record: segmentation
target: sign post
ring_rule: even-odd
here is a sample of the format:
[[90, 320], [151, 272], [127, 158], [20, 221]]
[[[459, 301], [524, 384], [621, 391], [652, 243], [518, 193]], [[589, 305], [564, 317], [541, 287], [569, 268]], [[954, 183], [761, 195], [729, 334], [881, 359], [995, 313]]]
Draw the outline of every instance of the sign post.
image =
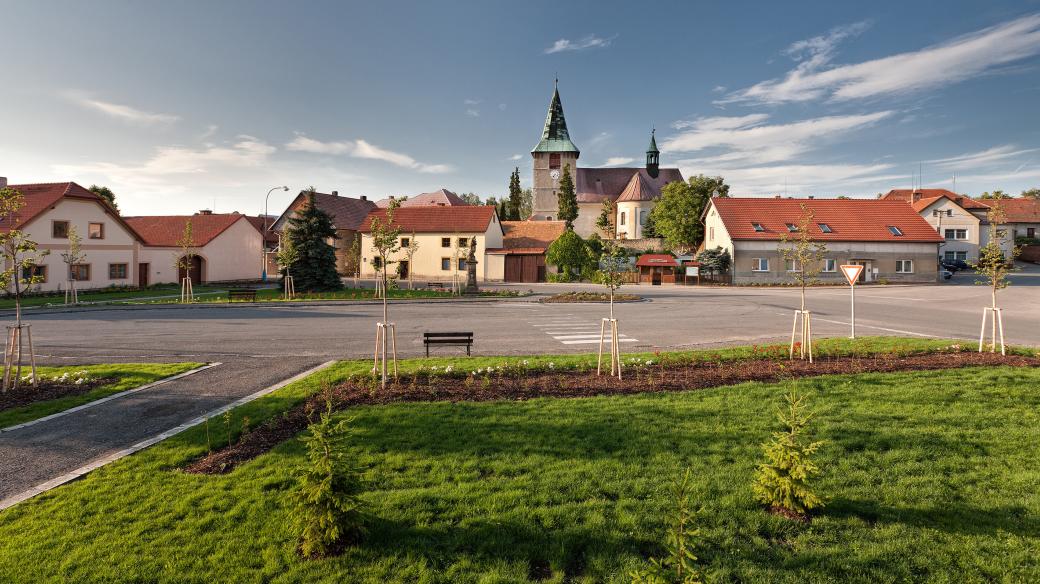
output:
[[851, 339], [855, 339], [855, 299], [854, 292], [855, 286], [864, 268], [862, 265], [841, 265], [840, 267], [850, 285], [851, 309]]

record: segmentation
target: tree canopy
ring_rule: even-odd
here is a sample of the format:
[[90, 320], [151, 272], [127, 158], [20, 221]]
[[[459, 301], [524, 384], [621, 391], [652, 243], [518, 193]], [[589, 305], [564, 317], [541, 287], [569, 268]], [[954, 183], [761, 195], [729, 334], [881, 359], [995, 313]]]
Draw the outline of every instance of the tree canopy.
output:
[[521, 209], [523, 205], [523, 192], [521, 188], [520, 181], [519, 168], [515, 167], [510, 177], [508, 198], [505, 202], [506, 204], [505, 209], [506, 213], [501, 218], [504, 220], [521, 220]]
[[467, 193], [462, 193], [458, 195], [465, 203], [472, 205], [482, 205], [483, 202], [480, 196], [472, 192]]
[[105, 186], [100, 186], [95, 184], [90, 186], [88, 190], [89, 190], [100, 197], [106, 200], [114, 209], [119, 210], [115, 200], [115, 195], [112, 190]]
[[980, 195], [979, 199], [994, 200], [1008, 199], [1012, 197], [1003, 191], [1001, 190], [995, 190], [991, 192], [984, 192]]
[[547, 250], [546, 261], [550, 264], [558, 266], [560, 270], [560, 279], [567, 281], [580, 278], [583, 273], [595, 268], [597, 258], [592, 252], [587, 242], [578, 235], [572, 229], [568, 229], [551, 244]]
[[711, 177], [698, 175], [689, 178], [687, 182], [671, 182], [662, 189], [662, 195], [648, 219], [648, 224], [652, 221], [651, 230], [665, 239], [666, 243], [677, 250], [688, 251], [698, 247], [704, 236], [704, 229], [700, 216], [711, 197], [728, 197], [729, 187], [721, 176]]
[[1040, 199], [1040, 188], [1034, 188], [1022, 191], [1021, 195], [1023, 198]]
[[301, 291], [323, 291], [339, 289], [342, 285], [336, 266], [335, 248], [328, 242], [338, 237], [331, 217], [315, 205], [313, 190], [308, 195], [307, 202], [301, 210], [289, 219], [289, 226], [283, 236], [289, 238], [290, 244], [297, 251], [298, 259], [289, 268], [293, 277], [295, 288]]
[[712, 249], [706, 249], [700, 252], [696, 257], [696, 261], [701, 263], [703, 269], [714, 274], [723, 274], [728, 272], [732, 261], [729, 251], [718, 246]]
[[574, 184], [569, 165], [565, 165], [560, 180], [557, 194], [558, 198], [558, 219], [564, 221], [568, 230], [573, 228], [573, 223], [578, 215], [578, 204]]

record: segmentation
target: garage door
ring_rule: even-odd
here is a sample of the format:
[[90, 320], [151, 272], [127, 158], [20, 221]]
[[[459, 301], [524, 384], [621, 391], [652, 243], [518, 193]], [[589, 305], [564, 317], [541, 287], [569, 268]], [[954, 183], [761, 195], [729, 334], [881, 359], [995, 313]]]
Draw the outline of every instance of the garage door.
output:
[[545, 277], [545, 264], [544, 255], [537, 254], [512, 254], [505, 257], [505, 282], [511, 282], [532, 283], [544, 281]]

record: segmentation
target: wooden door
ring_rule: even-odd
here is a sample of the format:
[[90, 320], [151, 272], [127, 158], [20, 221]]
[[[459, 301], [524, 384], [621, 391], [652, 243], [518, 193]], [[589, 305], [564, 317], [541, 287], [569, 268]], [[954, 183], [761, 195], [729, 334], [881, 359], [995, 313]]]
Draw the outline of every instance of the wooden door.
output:
[[150, 263], [138, 263], [138, 286], [141, 288], [146, 288], [149, 284], [149, 275]]
[[505, 269], [504, 280], [507, 282], [523, 282], [523, 256], [517, 255], [505, 255]]
[[186, 273], [183, 267], [179, 268], [178, 278], [181, 280], [186, 277], [190, 277], [193, 284], [198, 284], [203, 282], [202, 277], [202, 267], [203, 259], [199, 256], [193, 256], [191, 263], [190, 273]]

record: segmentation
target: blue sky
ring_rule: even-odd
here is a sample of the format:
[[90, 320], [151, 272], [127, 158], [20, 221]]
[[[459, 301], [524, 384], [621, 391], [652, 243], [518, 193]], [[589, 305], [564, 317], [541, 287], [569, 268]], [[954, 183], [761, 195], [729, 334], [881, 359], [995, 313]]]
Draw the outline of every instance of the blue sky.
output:
[[[952, 188], [971, 194], [996, 188], [1015, 193], [1040, 184], [1040, 0], [1012, 2], [863, 3], [626, 2], [71, 2], [0, 2], [5, 31], [0, 66], [5, 82], [0, 98], [0, 173], [13, 183], [63, 180], [110, 185], [127, 214], [191, 212], [201, 208], [258, 213], [268, 188], [282, 184], [377, 198], [444, 188], [501, 196], [515, 164], [530, 184], [530, 150], [537, 142], [557, 73], [567, 119], [584, 166], [641, 164], [650, 128], [656, 125], [663, 165], [678, 165], [685, 174], [722, 174], [737, 195], [868, 195], [911, 184], [911, 173], [923, 169], [923, 186]], [[275, 193], [271, 211], [280, 211], [291, 194]]]

